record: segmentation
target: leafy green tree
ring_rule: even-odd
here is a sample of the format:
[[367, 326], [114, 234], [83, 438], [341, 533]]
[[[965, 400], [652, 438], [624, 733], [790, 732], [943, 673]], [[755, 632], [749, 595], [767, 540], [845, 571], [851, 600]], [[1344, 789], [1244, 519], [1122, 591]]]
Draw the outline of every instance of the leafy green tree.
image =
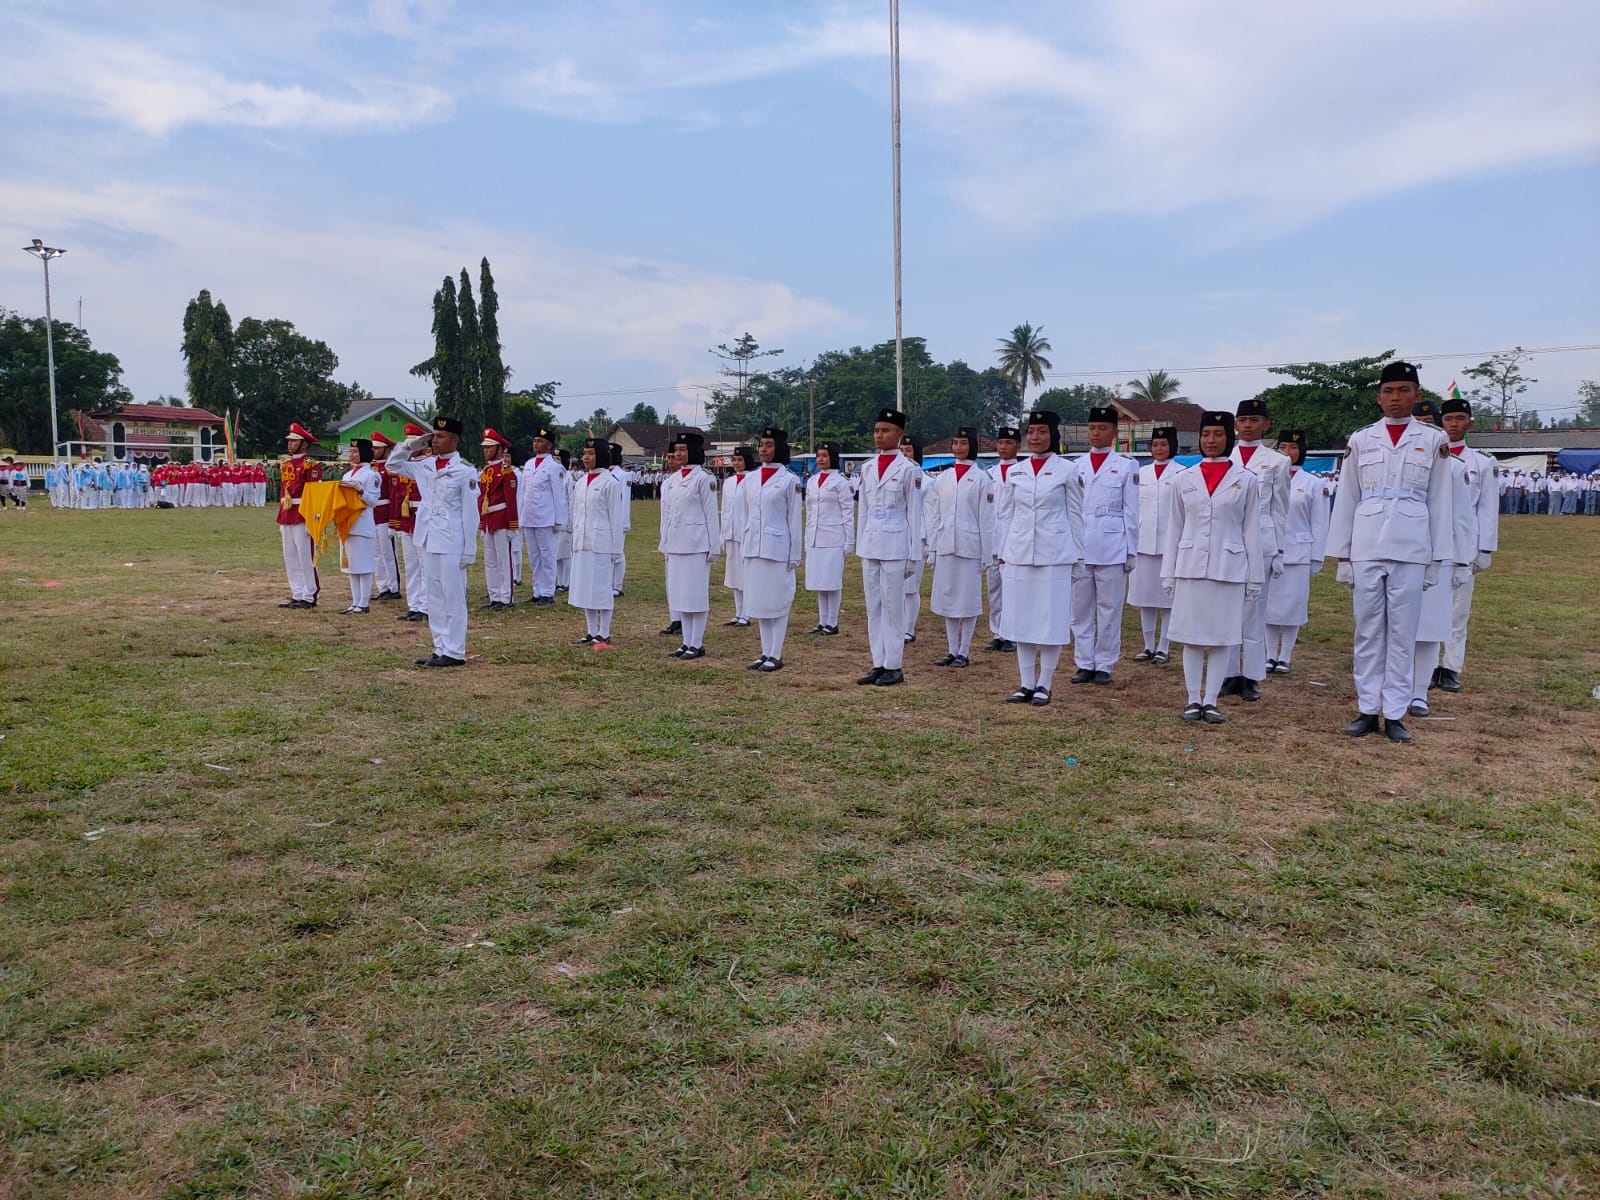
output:
[[411, 368], [411, 374], [433, 380], [436, 413], [444, 416], [458, 417], [462, 406], [462, 396], [465, 374], [461, 357], [460, 317], [454, 279], [447, 275], [434, 295], [432, 332], [434, 340], [434, 352], [429, 358]]
[[484, 257], [480, 262], [478, 379], [480, 394], [480, 407], [485, 424], [500, 429], [505, 419], [506, 385], [511, 372], [505, 367], [498, 326], [498, 296], [488, 259]]
[[481, 463], [481, 438], [486, 422], [482, 404], [483, 398], [480, 369], [482, 356], [480, 327], [470, 279], [464, 267], [460, 273], [460, 284], [457, 301], [459, 338], [457, 351], [460, 371], [459, 396], [454, 414], [463, 424], [461, 450], [462, 456]]
[[1052, 368], [1052, 362], [1043, 355], [1052, 349], [1050, 342], [1044, 337], [1042, 326], [1036, 329], [1027, 321], [1013, 328], [1009, 338], [1001, 339], [999, 346], [1000, 355], [998, 365], [1001, 373], [1017, 387], [1019, 406], [1026, 407], [1026, 389], [1029, 382], [1042, 385], [1045, 372]]
[[[26, 318], [0, 307], [0, 441], [22, 454], [51, 454], [48, 359], [44, 318]], [[69, 413], [74, 410], [99, 411], [133, 399], [121, 380], [122, 367], [114, 354], [94, 350], [87, 334], [77, 326], [55, 320], [52, 326], [56, 370], [58, 439], [78, 437]]]
[[1094, 383], [1080, 383], [1064, 388], [1059, 387], [1049, 389], [1039, 395], [1031, 407], [1036, 410], [1057, 412], [1063, 424], [1082, 424], [1087, 422], [1091, 407], [1107, 407], [1120, 396], [1117, 389]]
[[559, 435], [560, 431], [552, 411], [555, 394], [560, 385], [558, 381], [549, 381], [530, 388], [506, 393], [504, 400], [503, 423], [496, 427], [514, 443], [513, 455], [520, 460], [531, 452], [533, 434], [540, 428], [548, 428]]
[[659, 424], [661, 419], [657, 410], [653, 405], [643, 402], [639, 402], [621, 419], [630, 422], [653, 424]]
[[1531, 362], [1532, 357], [1518, 345], [1513, 350], [1500, 353], [1462, 371], [1468, 377], [1478, 380], [1480, 385], [1469, 392], [1469, 396], [1495, 413], [1498, 427], [1503, 428], [1517, 427], [1524, 428], [1516, 413], [1516, 398], [1527, 390], [1528, 386], [1538, 380], [1527, 377], [1522, 370], [1523, 364]]
[[336, 424], [348, 405], [360, 396], [359, 386], [343, 385], [332, 378], [339, 360], [326, 343], [303, 336], [287, 320], [246, 318], [239, 322], [234, 339], [234, 377], [236, 382], [241, 444], [254, 454], [280, 448], [284, 430], [295, 420], [319, 436]]
[[[1285, 375], [1296, 381], [1267, 388], [1256, 397], [1266, 401], [1275, 429], [1304, 429], [1313, 447], [1342, 446], [1351, 432], [1379, 418], [1376, 400], [1382, 367], [1394, 357], [1393, 349], [1376, 355], [1333, 363], [1312, 362], [1271, 368], [1273, 374]], [[1437, 394], [1423, 388], [1423, 396], [1438, 400]]]
[[1163, 370], [1154, 370], [1149, 372], [1141, 379], [1128, 381], [1129, 398], [1140, 401], [1161, 403], [1184, 402], [1187, 398], [1182, 395], [1180, 382]]
[[208, 289], [202, 289], [186, 308], [183, 324], [182, 352], [186, 363], [189, 400], [193, 406], [220, 415], [232, 408], [236, 398], [234, 379], [234, 332], [231, 318], [224, 303], [213, 301]]
[[[762, 349], [754, 336], [747, 331], [731, 344], [720, 344], [708, 351], [722, 361], [723, 365], [719, 370], [719, 375], [733, 384], [733, 410], [737, 411], [745, 401], [747, 389], [752, 379], [760, 378], [761, 373], [755, 369], [756, 360], [783, 354], [783, 349]], [[719, 388], [716, 392], [722, 392], [727, 389]]]

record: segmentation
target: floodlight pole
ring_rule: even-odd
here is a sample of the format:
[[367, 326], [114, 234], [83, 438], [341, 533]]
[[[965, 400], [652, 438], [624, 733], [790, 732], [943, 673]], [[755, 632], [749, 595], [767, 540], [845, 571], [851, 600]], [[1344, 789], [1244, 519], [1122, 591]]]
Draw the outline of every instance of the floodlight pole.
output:
[[894, 297], [895, 321], [895, 393], [896, 409], [904, 413], [903, 386], [902, 269], [901, 246], [901, 123], [899, 49], [899, 0], [889, 0], [890, 22], [891, 108], [892, 138]]
[[59, 465], [56, 381], [53, 351], [53, 321], [48, 267], [51, 260], [65, 254], [65, 249], [44, 246], [41, 240], [36, 238], [30, 246], [22, 247], [25, 251], [38, 257], [43, 263], [46, 307], [46, 316], [48, 383], [50, 414], [50, 441], [52, 466]]

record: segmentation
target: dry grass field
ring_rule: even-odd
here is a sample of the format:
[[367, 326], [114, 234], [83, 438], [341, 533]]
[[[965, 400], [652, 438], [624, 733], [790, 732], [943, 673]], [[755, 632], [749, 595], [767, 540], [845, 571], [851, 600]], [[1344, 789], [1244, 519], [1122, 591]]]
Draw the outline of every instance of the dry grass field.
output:
[[1322, 575], [1293, 671], [1217, 728], [1181, 724], [1181, 670], [1122, 665], [1111, 689], [1062, 686], [1049, 709], [1007, 707], [1015, 662], [980, 650], [968, 671], [941, 671], [942, 622], [924, 611], [903, 688], [856, 688], [867, 658], [858, 572], [849, 581], [840, 638], [808, 638], [816, 611], [801, 593], [783, 672], [755, 675], [756, 630], [723, 630], [730, 602], [719, 593], [704, 661], [668, 661], [654, 505], [636, 505], [629, 576], [609, 654], [573, 648], [583, 618], [565, 605], [472, 615], [467, 669], [422, 672], [427, 628], [395, 622], [396, 605], [344, 618], [345, 582], [326, 577], [323, 609], [290, 613], [270, 511], [0, 512], [0, 610], [7, 703], [0, 718], [0, 1197], [639, 1197], [1600, 1196], [1600, 816], [1600, 520], [1509, 518], [1493, 570], [1481, 577], [1463, 694], [1441, 698], [1411, 747], [1338, 736], [1353, 711], [1348, 595]]

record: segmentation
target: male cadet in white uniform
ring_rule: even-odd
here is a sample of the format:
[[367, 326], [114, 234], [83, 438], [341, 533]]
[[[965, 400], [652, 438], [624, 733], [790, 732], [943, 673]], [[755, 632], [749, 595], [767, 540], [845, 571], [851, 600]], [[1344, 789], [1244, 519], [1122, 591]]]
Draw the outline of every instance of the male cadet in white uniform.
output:
[[1077, 669], [1070, 683], [1112, 684], [1111, 671], [1121, 653], [1122, 613], [1126, 597], [1127, 577], [1135, 565], [1139, 538], [1138, 463], [1113, 449], [1119, 417], [1116, 408], [1091, 406], [1086, 430], [1090, 450], [1074, 463], [1082, 482], [1082, 502], [1084, 569], [1072, 582], [1072, 636]]
[[901, 683], [905, 636], [905, 581], [921, 566], [924, 550], [922, 490], [923, 474], [914, 462], [898, 451], [906, 423], [905, 413], [892, 409], [880, 410], [872, 433], [877, 455], [864, 463], [859, 472], [856, 553], [862, 562], [868, 629], [873, 664], [871, 670], [856, 681], [862, 685], [892, 686]]
[[[419, 666], [438, 667], [461, 666], [466, 661], [467, 611], [467, 569], [476, 559], [478, 516], [478, 471], [457, 454], [462, 428], [460, 420], [441, 416], [434, 419], [431, 434], [409, 437], [392, 450], [386, 463], [391, 473], [414, 480], [421, 496], [412, 543], [422, 554], [428, 597], [428, 620], [434, 648], [433, 655], [416, 661]], [[431, 440], [433, 446], [425, 459], [412, 458]]]
[[1235, 416], [1236, 443], [1230, 459], [1257, 475], [1261, 549], [1265, 576], [1258, 598], [1245, 600], [1242, 644], [1231, 677], [1224, 679], [1220, 695], [1236, 695], [1249, 703], [1260, 700], [1259, 684], [1268, 674], [1266, 648], [1266, 621], [1267, 599], [1274, 580], [1282, 576], [1284, 564], [1284, 533], [1287, 523], [1292, 467], [1289, 457], [1260, 443], [1272, 426], [1265, 402], [1257, 398], [1239, 402]]
[[622, 487], [624, 500], [623, 549], [613, 557], [613, 597], [620, 597], [623, 593], [626, 568], [626, 535], [631, 529], [631, 500], [633, 492], [631, 479], [623, 464], [623, 451], [620, 444], [608, 443], [610, 473]]
[[518, 488], [519, 522], [526, 547], [532, 587], [532, 603], [541, 606], [553, 605], [557, 582], [557, 557], [559, 533], [567, 523], [567, 472], [554, 453], [554, 436], [551, 430], [541, 427], [534, 435], [532, 443], [533, 453], [522, 469]]
[[1441, 562], [1450, 555], [1452, 543], [1451, 470], [1446, 435], [1410, 417], [1419, 393], [1417, 367], [1397, 360], [1383, 367], [1377, 399], [1385, 419], [1355, 431], [1350, 438], [1330, 523], [1326, 553], [1338, 560], [1337, 581], [1354, 589], [1354, 675], [1359, 707], [1358, 717], [1343, 729], [1348, 736], [1363, 737], [1384, 727], [1391, 742], [1411, 742], [1412, 736], [1403, 723], [1410, 701], [1414, 650], [1424, 589], [1440, 584]]
[[1495, 459], [1468, 446], [1465, 440], [1472, 427], [1471, 405], [1464, 399], [1450, 397], [1440, 404], [1440, 420], [1449, 441], [1450, 453], [1465, 465], [1476, 541], [1476, 553], [1472, 565], [1472, 577], [1452, 592], [1452, 616], [1450, 637], [1444, 647], [1442, 665], [1434, 671], [1431, 685], [1448, 692], [1459, 692], [1461, 687], [1459, 675], [1464, 662], [1468, 625], [1476, 574], [1489, 569], [1492, 554], [1498, 549], [1498, 519], [1500, 508], [1498, 501]]
[[[997, 463], [993, 470], [996, 499], [993, 528], [990, 545], [997, 548], [1004, 544], [1004, 536], [1008, 526], [1010, 493], [1004, 485], [1010, 470], [1016, 466], [1021, 445], [1021, 431], [1016, 427], [1002, 427], [996, 435]], [[1012, 653], [1016, 652], [1016, 644], [1000, 636], [1003, 596], [1002, 568], [997, 551], [985, 567], [987, 596], [989, 608], [988, 623], [993, 636], [988, 646], [990, 651]]]

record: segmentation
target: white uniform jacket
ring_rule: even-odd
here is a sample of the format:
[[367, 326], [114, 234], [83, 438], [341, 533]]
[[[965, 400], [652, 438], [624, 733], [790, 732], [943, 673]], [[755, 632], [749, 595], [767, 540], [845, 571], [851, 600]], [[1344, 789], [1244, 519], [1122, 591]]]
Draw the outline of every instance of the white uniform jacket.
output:
[[1496, 460], [1467, 446], [1457, 458], [1466, 465], [1470, 499], [1474, 512], [1476, 547], [1480, 553], [1494, 553], [1498, 547], [1499, 496], [1502, 490], [1496, 479]]
[[[623, 531], [631, 530], [631, 509], [632, 487], [629, 473], [622, 466], [613, 466], [608, 468], [609, 472], [621, 487], [624, 503], [624, 512]], [[620, 554], [624, 552], [620, 540], [615, 553]]]
[[1296, 467], [1290, 477], [1289, 501], [1282, 541], [1285, 565], [1320, 564], [1325, 557], [1330, 515], [1326, 483], [1319, 477]]
[[661, 480], [661, 506], [658, 550], [665, 554], [707, 554], [712, 560], [721, 553], [720, 529], [713, 478], [702, 467], [692, 466], [672, 472]]
[[749, 473], [742, 484], [744, 521], [741, 540], [742, 555], [747, 559], [763, 559], [787, 563], [791, 568], [798, 567], [803, 553], [802, 530], [802, 487], [799, 477], [787, 467], [779, 465], [763, 483], [762, 475], [765, 468], [759, 467]]
[[1472, 484], [1469, 478], [1469, 465], [1452, 455], [1448, 461], [1451, 479], [1451, 528], [1448, 561], [1456, 565], [1470, 566], [1477, 556], [1477, 523]]
[[1235, 462], [1210, 495], [1199, 463], [1179, 473], [1163, 557], [1162, 580], [1201, 579], [1229, 583], [1262, 584], [1265, 570], [1259, 514], [1259, 481], [1256, 475]]
[[1076, 459], [1074, 465], [1084, 481], [1082, 504], [1084, 562], [1094, 566], [1121, 565], [1138, 553], [1140, 515], [1137, 487], [1138, 464], [1132, 459], [1115, 452], [1108, 452], [1098, 472], [1093, 469], [1090, 453], [1086, 452]]
[[1006, 474], [1007, 524], [1003, 543], [998, 547], [998, 558], [1005, 563], [1036, 566], [1075, 564], [1083, 561], [1083, 495], [1086, 488], [1073, 464], [1058, 455], [1050, 454], [1042, 460], [1036, 472], [1030, 459], [1019, 460]]
[[881, 454], [867, 461], [858, 475], [859, 482], [857, 516], [856, 553], [860, 558], [884, 561], [903, 561], [923, 558], [924, 553], [923, 498], [925, 478], [916, 463], [895, 451], [886, 471], [880, 472], [879, 464], [886, 456]]
[[1442, 562], [1452, 554], [1451, 472], [1446, 438], [1440, 430], [1410, 419], [1393, 445], [1382, 420], [1352, 433], [1330, 522], [1327, 555], [1353, 561]]
[[373, 506], [377, 504], [382, 490], [382, 478], [370, 464], [362, 463], [345, 474], [341, 481], [342, 485], [355, 487], [365, 506], [356, 516], [350, 527], [350, 537], [376, 537], [376, 529], [372, 512]]
[[813, 476], [805, 486], [805, 524], [804, 545], [811, 548], [842, 548], [847, 555], [854, 550], [856, 533], [854, 508], [855, 498], [851, 482], [842, 472], [830, 470]]
[[1170, 523], [1177, 478], [1185, 468], [1170, 460], [1157, 478], [1156, 463], [1146, 464], [1137, 474], [1138, 499], [1138, 553], [1160, 557], [1164, 551], [1166, 531]]
[[519, 474], [517, 493], [519, 525], [523, 528], [563, 527], [567, 524], [568, 497], [567, 472], [555, 455], [540, 455], [529, 458]]
[[1006, 485], [1007, 478], [1012, 471], [1027, 468], [1023, 460], [1018, 459], [1007, 462], [997, 462], [990, 473], [996, 491], [996, 502], [994, 508], [994, 526], [991, 538], [991, 556], [997, 562], [1000, 548], [1004, 545], [1009, 524], [1009, 506], [1012, 496]]
[[947, 468], [935, 478], [931, 488], [935, 502], [928, 532], [929, 547], [936, 554], [977, 560], [986, 566], [993, 555], [995, 488], [993, 476], [973, 464], [957, 482], [955, 465]]
[[586, 472], [576, 475], [572, 506], [570, 511], [573, 553], [590, 552], [601, 555], [615, 555], [623, 552], [626, 527], [627, 488], [609, 469], [591, 473]]
[[386, 461], [389, 472], [415, 480], [421, 503], [415, 510], [414, 545], [424, 553], [455, 554], [463, 565], [475, 562], [478, 542], [478, 469], [453, 453], [441, 459], [431, 453], [420, 459], [412, 457], [427, 438], [404, 439], [392, 449]]
[[742, 485], [747, 473], [739, 472], [725, 477], [721, 484], [720, 535], [723, 542], [737, 542], [742, 534], [743, 522], [742, 508], [743, 500], [743, 490]]
[[1258, 443], [1246, 465], [1240, 448], [1237, 444], [1229, 457], [1231, 461], [1256, 475], [1258, 480], [1258, 500], [1260, 508], [1262, 554], [1269, 561], [1285, 550], [1283, 532], [1286, 522], [1292, 464], [1287, 455]]

